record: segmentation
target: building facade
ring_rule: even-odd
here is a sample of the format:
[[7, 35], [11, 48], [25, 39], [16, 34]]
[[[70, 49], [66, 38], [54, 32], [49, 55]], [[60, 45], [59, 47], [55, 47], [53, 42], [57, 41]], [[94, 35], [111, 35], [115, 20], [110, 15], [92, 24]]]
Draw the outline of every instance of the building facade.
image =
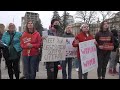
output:
[[120, 30], [120, 12], [116, 13], [112, 18], [107, 19], [108, 22], [110, 27], [110, 30], [114, 28], [118, 30]]
[[80, 34], [80, 29], [81, 23], [73, 23], [75, 24], [71, 24], [72, 28], [72, 32], [75, 37], [79, 32]]
[[25, 27], [27, 22], [30, 20], [34, 22], [32, 23], [34, 23], [39, 20], [39, 14], [37, 13], [30, 12], [26, 12], [24, 17], [21, 18], [21, 32], [23, 32], [24, 31], [26, 27]]
[[19, 26], [18, 30], [19, 28], [19, 32], [21, 32], [21, 26]]
[[25, 29], [25, 24], [24, 17], [21, 17], [21, 31], [22, 33]]
[[[67, 25], [72, 24], [74, 23], [74, 19], [72, 15], [69, 15], [69, 13], [66, 13], [66, 21]], [[65, 21], [64, 20], [64, 16], [65, 15], [61, 16], [61, 22]]]
[[[93, 35], [95, 35], [99, 30], [100, 23], [96, 23], [94, 24], [90, 24], [89, 27], [90, 33]], [[75, 37], [79, 32], [80, 34], [80, 28], [83, 23], [75, 23], [70, 25], [72, 25], [72, 32], [74, 35]]]

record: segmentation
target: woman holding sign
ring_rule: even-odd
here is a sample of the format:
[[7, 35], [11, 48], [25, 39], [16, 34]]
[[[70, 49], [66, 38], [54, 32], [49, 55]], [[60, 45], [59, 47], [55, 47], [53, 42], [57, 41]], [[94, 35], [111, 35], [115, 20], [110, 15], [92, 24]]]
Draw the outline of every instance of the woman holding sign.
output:
[[77, 47], [78, 49], [77, 58], [78, 56], [79, 65], [79, 69], [78, 73], [79, 79], [82, 79], [82, 75], [84, 79], [87, 79], [88, 73], [88, 72], [84, 74], [82, 74], [82, 69], [80, 57], [79, 44], [80, 42], [89, 41], [87, 40], [92, 40], [93, 39], [93, 35], [91, 35], [89, 31], [89, 27], [88, 24], [82, 24], [80, 28], [81, 30], [81, 31], [75, 38], [75, 39], [72, 44], [74, 46], [72, 47]]
[[[72, 65], [72, 59], [74, 58], [70, 57], [67, 57], [65, 61], [62, 61], [62, 77], [63, 79], [67, 79], [66, 66], [67, 62], [68, 64], [68, 79], [71, 79]], [[65, 34], [64, 32], [63, 37], [68, 38], [73, 38], [74, 36], [72, 33], [72, 29], [71, 25], [68, 25], [65, 30]], [[66, 42], [67, 42], [67, 41], [66, 40]], [[69, 42], [68, 41], [68, 43], [69, 43]]]
[[[53, 61], [51, 62], [46, 62], [47, 75], [47, 79], [57, 79], [58, 71], [58, 65], [61, 63], [58, 61]], [[51, 22], [51, 24], [49, 28], [51, 30], [48, 30], [48, 36], [57, 36], [61, 37], [63, 33], [62, 32], [62, 28], [60, 27], [60, 23], [58, 19], [52, 19]]]
[[26, 26], [26, 30], [23, 34], [21, 38], [21, 46], [23, 50], [22, 53], [23, 57], [23, 61], [24, 65], [23, 64], [24, 68], [25, 78], [28, 79], [35, 79], [36, 75], [36, 71], [37, 67], [36, 68], [37, 64], [37, 61], [39, 53], [39, 50], [41, 42], [41, 37], [39, 33], [39, 32], [36, 31], [33, 25], [33, 22], [32, 21], [28, 21]]
[[105, 79], [106, 69], [108, 62], [110, 58], [110, 54], [113, 49], [114, 49], [114, 44], [113, 46], [114, 40], [113, 34], [109, 31], [109, 29], [108, 22], [106, 21], [104, 21], [101, 23], [100, 30], [95, 36], [95, 38], [98, 44], [97, 45], [98, 51], [97, 49], [98, 59], [98, 67], [97, 71], [98, 75], [98, 79]]

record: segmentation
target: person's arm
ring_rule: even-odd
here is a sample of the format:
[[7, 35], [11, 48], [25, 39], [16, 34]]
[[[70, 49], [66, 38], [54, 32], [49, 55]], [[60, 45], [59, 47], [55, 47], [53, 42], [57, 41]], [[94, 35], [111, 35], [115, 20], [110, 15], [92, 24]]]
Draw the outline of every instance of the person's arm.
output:
[[118, 38], [114, 37], [114, 47], [115, 49], [118, 48], [119, 44], [117, 39]]
[[99, 48], [99, 42], [98, 44], [99, 40], [99, 33], [96, 33], [95, 38], [97, 48], [98, 46]]
[[3, 32], [2, 38], [3, 39], [1, 39], [4, 44], [5, 42], [6, 35], [5, 37], [6, 31], [4, 34]]
[[27, 44], [23, 42], [23, 34], [20, 38], [20, 45], [22, 49], [28, 49], [28, 48]]
[[38, 42], [36, 44], [32, 44], [32, 47], [35, 48], [40, 48], [41, 42], [42, 42], [42, 38], [39, 33], [37, 39]]
[[75, 47], [78, 47], [79, 45], [79, 41], [77, 36], [76, 36], [72, 44], [74, 48]]
[[100, 32], [96, 33], [95, 38], [97, 45], [96, 43], [97, 48], [102, 49], [104, 48], [103, 45], [99, 45], [99, 37], [100, 37], [99, 33]]
[[19, 33], [19, 37], [21, 38], [22, 37], [22, 33], [20, 31]]

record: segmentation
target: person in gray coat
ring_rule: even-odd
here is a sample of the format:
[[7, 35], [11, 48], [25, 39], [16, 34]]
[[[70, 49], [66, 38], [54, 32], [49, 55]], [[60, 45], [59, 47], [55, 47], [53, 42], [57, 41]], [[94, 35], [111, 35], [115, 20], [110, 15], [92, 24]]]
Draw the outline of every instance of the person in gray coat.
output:
[[[74, 58], [68, 57], [67, 57], [65, 61], [62, 61], [62, 77], [63, 79], [67, 79], [66, 66], [68, 62], [68, 79], [71, 79], [72, 67], [72, 59]], [[74, 39], [74, 35], [72, 33], [72, 29], [71, 25], [68, 25], [65, 29], [65, 34], [64, 32], [63, 37], [68, 38], [69, 38], [73, 37]]]

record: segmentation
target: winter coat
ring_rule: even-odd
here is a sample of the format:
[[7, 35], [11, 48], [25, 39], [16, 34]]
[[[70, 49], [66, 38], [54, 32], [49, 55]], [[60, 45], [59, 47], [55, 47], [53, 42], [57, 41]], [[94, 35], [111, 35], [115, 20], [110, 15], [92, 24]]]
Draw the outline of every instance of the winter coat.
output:
[[115, 29], [111, 30], [111, 31], [113, 34], [114, 43], [113, 46], [114, 44], [114, 49], [112, 51], [116, 52], [117, 48], [119, 47], [118, 34], [117, 30]]
[[[27, 32], [24, 32], [20, 40], [21, 41], [20, 44], [23, 50], [22, 53], [23, 56], [35, 56], [39, 54], [39, 50], [41, 43], [41, 37], [39, 33], [40, 32], [35, 31], [35, 32], [31, 34]], [[33, 47], [30, 49], [29, 49], [27, 45], [29, 43], [31, 43]]]
[[[80, 42], [82, 42], [94, 39], [92, 35], [90, 33], [88, 37], [84, 32], [81, 32], [74, 38]], [[75, 39], [72, 44], [74, 48], [75, 47], [78, 47], [77, 52], [77, 56], [79, 60], [80, 58], [80, 53], [79, 48], [79, 44], [76, 44], [75, 41]]]
[[[20, 45], [20, 38], [22, 34], [21, 32], [14, 31], [14, 35], [15, 34], [13, 39], [13, 43], [12, 41], [14, 47], [18, 53], [19, 52], [23, 50], [22, 49]], [[9, 46], [10, 42], [10, 35], [9, 31], [5, 31], [7, 32], [4, 32], [2, 38], [2, 42], [8, 46]]]
[[[102, 31], [98, 32], [95, 36], [95, 38], [97, 42], [98, 53], [100, 51], [104, 52], [108, 52], [112, 51], [112, 49], [114, 45], [113, 46], [114, 42], [114, 38], [113, 35], [110, 31]], [[103, 49], [99, 49], [99, 46], [103, 46]]]

